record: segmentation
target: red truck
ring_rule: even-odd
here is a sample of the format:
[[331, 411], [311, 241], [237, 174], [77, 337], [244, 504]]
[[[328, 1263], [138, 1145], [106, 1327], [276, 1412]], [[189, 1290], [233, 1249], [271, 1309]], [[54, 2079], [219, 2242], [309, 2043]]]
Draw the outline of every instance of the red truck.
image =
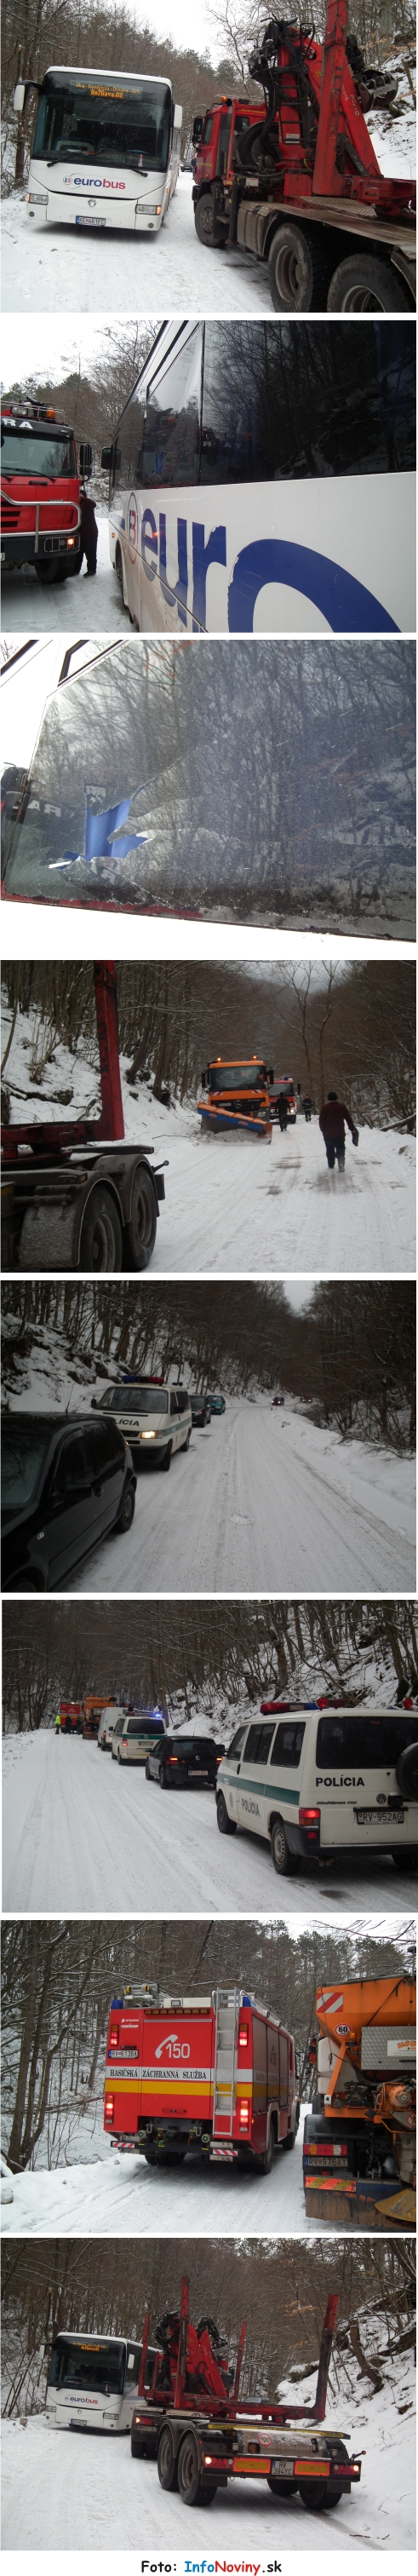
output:
[[197, 146], [193, 194], [196, 231], [206, 246], [231, 248], [236, 244], [267, 263], [273, 308], [284, 313], [316, 309], [350, 313], [412, 311], [415, 306], [416, 245], [415, 188], [409, 178], [387, 178], [381, 173], [363, 110], [386, 103], [397, 90], [378, 70], [368, 72], [355, 39], [347, 37], [347, 0], [329, 0], [324, 45], [316, 42], [311, 29], [290, 21], [273, 19], [263, 28], [248, 66], [250, 79], [264, 89], [265, 109], [243, 97], [221, 97], [193, 125], [193, 142]]
[[105, 2070], [104, 2129], [118, 2149], [138, 2150], [151, 2165], [183, 2161], [189, 2146], [199, 2150], [203, 2160], [251, 2161], [268, 2174], [276, 2148], [293, 2149], [299, 2118], [295, 2042], [270, 2008], [239, 1989], [216, 1989], [212, 1994], [176, 1997], [160, 1991], [157, 1985], [143, 1985], [114, 1998], [110, 2013]]
[[322, 2327], [315, 2394], [310, 2408], [299, 2405], [292, 2398], [279, 2404], [263, 2395], [244, 2401], [239, 2394], [246, 2328], [242, 2325], [235, 2364], [229, 2360], [226, 2338], [211, 2315], [202, 2316], [195, 2327], [190, 2317], [188, 2277], [183, 2277], [179, 2312], [166, 2310], [156, 2329], [156, 2348], [151, 2372], [149, 2362], [150, 2311], [144, 2322], [137, 2402], [132, 2412], [131, 2451], [134, 2459], [156, 2459], [160, 2488], [171, 2493], [176, 2489], [186, 2507], [209, 2505], [218, 2489], [226, 2490], [229, 2479], [262, 2479], [277, 2505], [300, 2500], [307, 2510], [317, 2513], [337, 2506], [361, 2477], [361, 2455], [350, 2456], [340, 2434], [331, 2429], [318, 2431], [324, 2422], [330, 2361], [338, 2304], [336, 2292], [329, 2296]]
[[92, 472], [92, 445], [81, 442], [78, 463], [74, 429], [66, 424], [64, 412], [50, 405], [10, 398], [1, 404], [1, 565], [11, 569], [32, 563], [41, 586], [61, 582], [80, 571], [82, 561], [80, 485], [82, 480]]

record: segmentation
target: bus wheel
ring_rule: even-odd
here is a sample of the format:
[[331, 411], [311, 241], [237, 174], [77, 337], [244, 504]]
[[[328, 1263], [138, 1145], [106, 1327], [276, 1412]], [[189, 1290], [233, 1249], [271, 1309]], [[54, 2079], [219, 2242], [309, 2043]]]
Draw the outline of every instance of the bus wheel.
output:
[[121, 549], [118, 543], [116, 548], [115, 557], [115, 568], [117, 580], [123, 597], [124, 597], [123, 566]]
[[127, 1240], [129, 1259], [128, 1266], [139, 1271], [145, 1270], [149, 1264], [155, 1245], [157, 1218], [157, 1205], [152, 1180], [145, 1166], [139, 1165], [135, 1172], [132, 1191], [131, 1214], [127, 1230]]
[[237, 1828], [235, 1822], [230, 1819], [222, 1792], [219, 1792], [216, 1802], [218, 1830], [225, 1835], [231, 1835], [235, 1833]]
[[173, 2438], [171, 2428], [167, 2423], [161, 2433], [158, 2447], [157, 2460], [157, 2465], [159, 2481], [164, 2491], [172, 2491], [178, 2488], [178, 2466], [174, 2451]]
[[278, 311], [308, 311], [323, 298], [323, 265], [319, 243], [315, 256], [315, 248], [309, 241], [307, 235], [292, 222], [278, 226], [273, 236], [268, 257], [268, 270], [270, 289], [274, 309]]
[[328, 311], [350, 313], [411, 311], [411, 302], [403, 287], [398, 271], [389, 263], [370, 255], [359, 252], [340, 263], [334, 272], [328, 292], [327, 307]]

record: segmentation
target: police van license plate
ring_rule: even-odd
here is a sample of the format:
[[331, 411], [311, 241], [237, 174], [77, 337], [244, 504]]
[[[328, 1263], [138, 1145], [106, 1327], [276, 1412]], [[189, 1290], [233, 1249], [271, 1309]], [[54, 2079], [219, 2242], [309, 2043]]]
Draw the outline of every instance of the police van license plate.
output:
[[106, 219], [97, 217], [77, 215], [75, 219], [76, 226], [87, 228], [97, 228], [106, 229]]
[[356, 1810], [358, 1825], [386, 1824], [403, 1825], [404, 1821], [404, 1810], [396, 1808], [392, 1810], [375, 1808]]

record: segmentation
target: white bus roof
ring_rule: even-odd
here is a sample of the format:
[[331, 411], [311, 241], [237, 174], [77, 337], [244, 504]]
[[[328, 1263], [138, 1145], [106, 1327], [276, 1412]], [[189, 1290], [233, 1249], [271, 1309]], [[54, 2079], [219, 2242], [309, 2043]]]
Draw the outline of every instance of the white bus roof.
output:
[[43, 82], [51, 72], [69, 74], [73, 77], [80, 77], [95, 81], [103, 79], [120, 89], [121, 83], [135, 85], [150, 80], [162, 88], [171, 87], [170, 77], [158, 76], [152, 72], [142, 71], [137, 73], [109, 71], [106, 67], [60, 64], [55, 63], [47, 66], [43, 78]]

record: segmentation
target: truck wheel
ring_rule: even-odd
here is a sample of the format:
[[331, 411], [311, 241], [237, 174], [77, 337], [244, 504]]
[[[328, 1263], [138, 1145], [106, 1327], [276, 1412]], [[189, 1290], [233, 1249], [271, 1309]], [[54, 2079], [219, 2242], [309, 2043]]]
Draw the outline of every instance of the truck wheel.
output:
[[173, 2438], [171, 2427], [167, 2424], [161, 2432], [158, 2448], [157, 2459], [157, 2465], [159, 2481], [164, 2491], [173, 2491], [177, 2489], [178, 2483], [178, 2462], [175, 2456]]
[[152, 1178], [145, 1165], [139, 1164], [135, 1171], [132, 1188], [131, 1215], [126, 1231], [129, 1257], [129, 1266], [140, 1272], [146, 1269], [149, 1264], [155, 1244], [157, 1221], [157, 1205]]
[[170, 1441], [164, 1449], [160, 1462], [160, 1467], [163, 1472], [168, 1472], [171, 1464], [172, 1448]]
[[216, 219], [214, 196], [210, 190], [206, 190], [197, 200], [194, 210], [195, 227], [200, 242], [207, 247], [224, 246], [225, 240], [225, 232]]
[[273, 2165], [274, 2149], [274, 2141], [272, 2125], [270, 2124], [267, 2137], [265, 2149], [263, 2154], [258, 2161], [261, 2171], [266, 2175], [270, 2173]]
[[230, 1819], [222, 1792], [219, 1792], [216, 1803], [217, 1813], [217, 1822], [219, 1831], [225, 1835], [231, 1835], [235, 1833], [236, 1829], [236, 1823]]
[[335, 2504], [339, 2501], [342, 2493], [341, 2489], [331, 2490], [329, 2480], [310, 2481], [303, 2479], [300, 2484], [299, 2489], [301, 2500], [307, 2510], [313, 2512], [320, 2512], [325, 2509], [331, 2501], [333, 2492]]
[[117, 1208], [111, 1192], [101, 1184], [97, 1184], [92, 1191], [88, 1200], [84, 1215], [81, 1232], [78, 1268], [82, 1271], [91, 1271], [95, 1273], [108, 1273], [122, 1270], [122, 1232]]
[[289, 2151], [294, 2149], [296, 2141], [296, 2130], [291, 2130], [281, 2142], [283, 2151]]
[[371, 255], [358, 252], [340, 263], [334, 272], [328, 292], [327, 311], [351, 313], [411, 311], [410, 299], [404, 290], [398, 273], [390, 264]]
[[39, 561], [35, 565], [36, 576], [41, 586], [50, 586], [58, 584], [68, 577], [68, 569], [52, 559]]
[[182, 2441], [178, 2457], [178, 2489], [182, 2501], [189, 2506], [207, 2502], [212, 2490], [207, 2487], [201, 2479], [198, 2446], [194, 2433], [190, 2430]]
[[283, 1822], [281, 1818], [276, 1818], [271, 1829], [271, 1851], [273, 1864], [277, 1873], [281, 1875], [291, 1874], [294, 1866], [294, 1857], [289, 1850]]
[[157, 2164], [157, 2152], [155, 2144], [150, 2144], [145, 2146], [143, 2152], [148, 2165], [153, 2166]]
[[295, 2481], [284, 2479], [280, 2481], [276, 2480], [272, 2475], [267, 2476], [267, 2484], [270, 2491], [277, 2503], [290, 2499], [297, 2491]]
[[302, 229], [290, 222], [279, 226], [273, 236], [268, 257], [268, 273], [272, 302], [275, 310], [284, 312], [309, 311], [315, 305], [322, 305], [324, 296], [324, 266], [319, 243], [313, 246]]

